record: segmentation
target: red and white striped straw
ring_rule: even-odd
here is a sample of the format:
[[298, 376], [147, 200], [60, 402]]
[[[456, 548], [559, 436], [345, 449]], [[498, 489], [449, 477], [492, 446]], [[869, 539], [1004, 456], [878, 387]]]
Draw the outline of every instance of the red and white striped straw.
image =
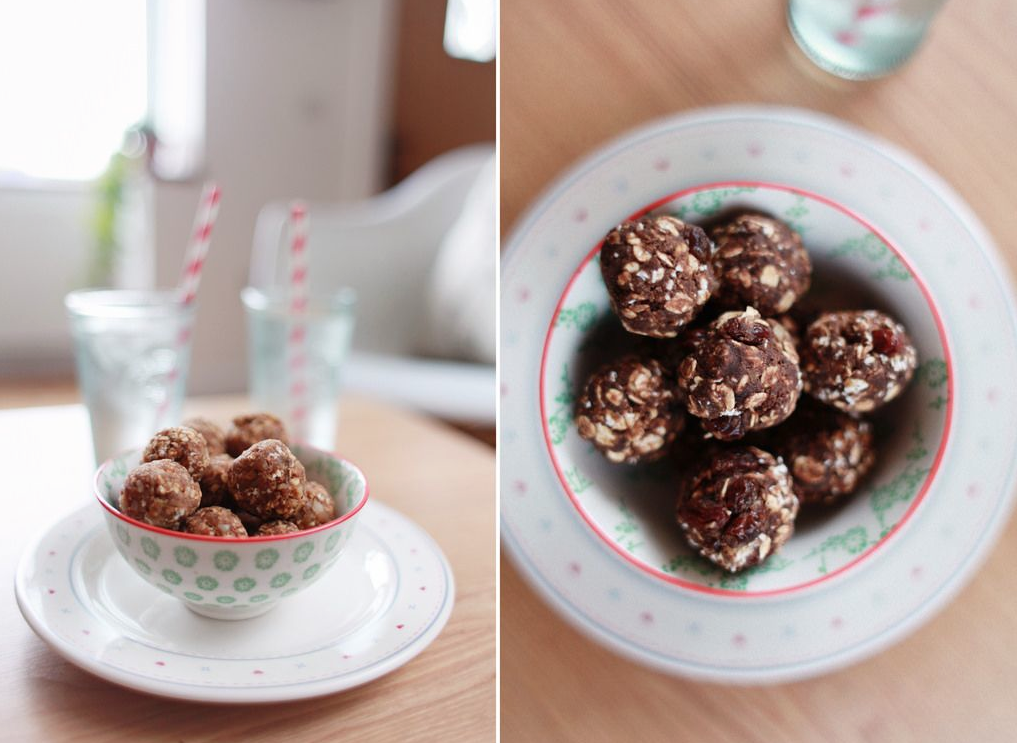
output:
[[[218, 213], [220, 197], [220, 188], [213, 182], [209, 182], [204, 185], [195, 218], [193, 227], [188, 243], [180, 279], [176, 289], [176, 295], [180, 303], [186, 306], [194, 302], [198, 289], [210, 242], [211, 233]], [[167, 393], [157, 409], [156, 428], [163, 428], [171, 399], [171, 391], [180, 373], [179, 358], [181, 350], [190, 341], [192, 329], [189, 323], [180, 328], [174, 344], [174, 366], [167, 372]]]
[[185, 260], [180, 281], [178, 285], [178, 294], [183, 304], [189, 304], [194, 301], [199, 286], [212, 232], [218, 212], [220, 197], [220, 190], [214, 182], [207, 182], [204, 187], [185, 256]]
[[287, 366], [289, 374], [289, 394], [290, 420], [297, 436], [306, 436], [305, 421], [307, 413], [306, 398], [307, 394], [306, 375], [307, 358], [306, 349], [307, 330], [305, 317], [308, 304], [307, 258], [307, 208], [302, 202], [297, 201], [291, 205], [289, 218], [290, 228], [290, 247], [289, 306], [291, 322], [287, 345]]

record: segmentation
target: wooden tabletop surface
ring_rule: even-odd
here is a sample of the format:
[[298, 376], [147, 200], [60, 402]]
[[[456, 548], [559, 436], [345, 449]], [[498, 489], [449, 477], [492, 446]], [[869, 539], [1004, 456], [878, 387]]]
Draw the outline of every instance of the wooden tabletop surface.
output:
[[[1012, 270], [1017, 266], [1017, 125], [1017, 4], [1006, 0], [948, 1], [918, 55], [899, 73], [870, 83], [847, 83], [820, 72], [804, 59], [787, 34], [782, 1], [503, 0], [501, 17], [502, 149], [501, 171], [502, 231], [507, 235], [522, 212], [560, 172], [603, 142], [653, 118], [711, 104], [758, 102], [806, 107], [840, 117], [905, 147], [941, 174], [969, 203], [997, 239]], [[1012, 520], [985, 566], [948, 608], [909, 638], [874, 659], [818, 679], [769, 687], [723, 687], [664, 677], [620, 658], [583, 638], [541, 602], [504, 558], [501, 581], [501, 686], [503, 742], [708, 740], [713, 741], [1013, 741], [1017, 735], [1017, 600], [1012, 576], [1017, 554], [1017, 522]]]
[[[214, 706], [165, 700], [124, 689], [97, 678], [66, 662], [35, 636], [18, 612], [12, 590], [0, 605], [0, 695], [0, 740], [24, 743], [143, 741], [231, 742], [400, 741], [493, 741], [495, 728], [495, 558], [494, 452], [488, 447], [435, 421], [359, 398], [344, 402], [338, 450], [362, 467], [369, 479], [372, 496], [409, 516], [433, 536], [451, 562], [456, 582], [456, 604], [447, 626], [435, 642], [405, 666], [363, 687], [309, 701], [251, 706]], [[4, 485], [5, 517], [10, 526], [0, 544], [0, 581], [11, 589], [17, 562], [25, 545], [45, 523], [90, 501], [89, 474], [92, 466], [85, 418], [79, 406], [32, 408], [0, 412], [0, 463], [7, 474]], [[223, 421], [248, 407], [243, 399], [193, 400], [190, 412]]]

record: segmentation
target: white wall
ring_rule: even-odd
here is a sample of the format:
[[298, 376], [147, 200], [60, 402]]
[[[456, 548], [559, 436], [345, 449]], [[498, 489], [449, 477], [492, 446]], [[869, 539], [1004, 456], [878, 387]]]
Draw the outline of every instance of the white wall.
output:
[[[377, 191], [384, 171], [389, 122], [389, 83], [395, 44], [395, 0], [213, 0], [207, 3], [206, 170], [202, 177], [214, 178], [223, 189], [221, 208], [199, 296], [200, 308], [195, 332], [190, 393], [239, 390], [245, 388], [245, 336], [239, 292], [245, 283], [255, 217], [262, 204], [275, 199], [341, 200], [359, 198]], [[87, 202], [78, 194], [22, 194], [0, 192], [0, 374], [5, 361], [15, 357], [22, 368], [71, 357], [60, 301], [76, 268], [67, 247], [80, 255], [88, 236], [79, 228]], [[155, 188], [156, 275], [159, 285], [175, 284], [201, 186], [199, 177], [195, 183], [160, 184]], [[30, 302], [33, 320], [17, 322], [22, 299]]]
[[0, 187], [0, 375], [66, 375], [72, 368], [70, 341], [62, 301], [63, 294], [83, 281], [90, 248], [86, 228], [90, 207], [87, 191], [81, 188], [58, 190], [29, 190]]

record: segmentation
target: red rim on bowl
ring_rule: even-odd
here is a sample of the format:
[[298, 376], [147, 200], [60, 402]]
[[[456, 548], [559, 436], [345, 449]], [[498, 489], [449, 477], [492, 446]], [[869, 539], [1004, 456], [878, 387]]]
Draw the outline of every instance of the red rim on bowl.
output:
[[916, 511], [936, 478], [951, 433], [954, 401], [954, 381], [952, 355], [941, 314], [924, 280], [900, 249], [869, 222], [853, 211], [834, 201], [806, 190], [781, 184], [758, 181], [723, 181], [683, 189], [663, 197], [628, 216], [628, 220], [636, 219], [676, 199], [698, 192], [721, 188], [754, 187], [801, 195], [835, 209], [863, 226], [878, 237], [897, 258], [914, 279], [931, 312], [942, 346], [947, 372], [947, 403], [941, 441], [929, 471], [920, 488], [905, 512], [893, 527], [874, 544], [852, 560], [820, 577], [787, 587], [760, 591], [742, 591], [706, 586], [683, 579], [651, 567], [622, 548], [593, 520], [569, 485], [551, 442], [545, 393], [545, 374], [550, 345], [558, 317], [575, 281], [601, 249], [603, 241], [599, 241], [578, 266], [569, 279], [555, 307], [545, 337], [540, 366], [539, 394], [542, 429], [546, 447], [559, 481], [570, 501], [588, 526], [613, 551], [639, 570], [662, 581], [696, 592], [725, 597], [754, 598], [790, 594], [814, 587], [844, 573], [870, 557], [899, 531]]
[[262, 542], [278, 541], [302, 537], [332, 528], [349, 520], [365, 506], [369, 498], [369, 484], [361, 469], [348, 460], [312, 447], [301, 444], [302, 448], [310, 450], [318, 454], [340, 460], [358, 474], [364, 483], [364, 491], [360, 499], [350, 511], [331, 521], [311, 528], [288, 534], [261, 536], [250, 536], [245, 539], [240, 540], [174, 531], [142, 522], [127, 516], [114, 507], [100, 494], [99, 475], [110, 465], [114, 458], [107, 459], [96, 471], [93, 481], [93, 493], [103, 508], [108, 512], [124, 522], [144, 529], [151, 532], [190, 540], [221, 543], [226, 542], [238, 542], [245, 543], [249, 541]]

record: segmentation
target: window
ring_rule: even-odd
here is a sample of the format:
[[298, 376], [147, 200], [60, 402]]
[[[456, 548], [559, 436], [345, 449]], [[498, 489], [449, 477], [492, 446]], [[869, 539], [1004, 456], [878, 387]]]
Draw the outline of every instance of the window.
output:
[[35, 0], [0, 4], [0, 179], [8, 183], [38, 179], [85, 180], [95, 178], [106, 168], [110, 155], [118, 149], [125, 129], [143, 120], [148, 109], [147, 4], [136, 0]]
[[0, 184], [11, 186], [40, 180], [87, 181], [102, 174], [112, 154], [119, 149], [125, 130], [144, 121], [154, 129], [160, 144], [153, 164], [159, 177], [186, 178], [200, 168], [204, 141], [204, 0], [34, 0], [20, 3], [0, 3]]

